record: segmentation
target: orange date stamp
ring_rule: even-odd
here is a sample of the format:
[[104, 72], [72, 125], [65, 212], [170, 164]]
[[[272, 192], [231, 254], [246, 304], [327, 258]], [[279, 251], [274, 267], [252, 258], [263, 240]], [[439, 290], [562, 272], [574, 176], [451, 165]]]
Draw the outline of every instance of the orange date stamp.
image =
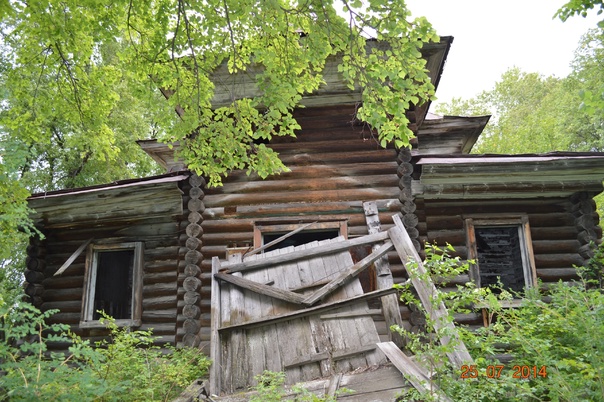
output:
[[499, 378], [505, 375], [509, 375], [513, 378], [520, 379], [543, 378], [547, 378], [547, 366], [514, 365], [511, 370], [506, 370], [505, 365], [488, 365], [483, 371], [475, 365], [463, 365], [461, 368], [461, 378], [464, 379], [478, 378], [480, 376], [485, 376], [488, 378]]

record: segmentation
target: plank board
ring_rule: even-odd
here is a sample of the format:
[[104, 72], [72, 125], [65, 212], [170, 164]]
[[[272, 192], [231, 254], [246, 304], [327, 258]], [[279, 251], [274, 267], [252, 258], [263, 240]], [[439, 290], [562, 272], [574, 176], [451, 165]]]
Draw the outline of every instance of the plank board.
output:
[[[221, 373], [221, 392], [230, 393], [246, 390], [255, 384], [254, 377], [266, 370], [286, 372], [286, 383], [291, 384], [382, 363], [386, 358], [375, 346], [379, 339], [372, 317], [354, 312], [364, 312], [368, 309], [360, 282], [355, 277], [325, 296], [324, 305], [335, 307], [334, 313], [351, 313], [331, 319], [320, 319], [322, 304], [309, 308], [273, 297], [275, 293], [284, 294], [293, 294], [292, 289], [307, 288], [298, 295], [302, 298], [316, 292], [317, 288], [307, 287], [315, 283], [334, 280], [355, 265], [348, 251], [342, 251], [330, 255], [314, 256], [314, 249], [337, 242], [343, 242], [343, 237], [246, 257], [247, 263], [303, 252], [307, 254], [307, 259], [292, 259], [284, 258], [282, 263], [252, 270], [242, 270], [238, 274], [248, 284], [252, 282], [260, 285], [241, 287], [222, 281], [220, 289], [222, 293], [220, 299], [222, 310], [220, 315]], [[270, 317], [286, 317], [282, 320], [270, 321]], [[243, 296], [232, 297], [229, 292], [237, 292]], [[272, 293], [266, 291], [268, 286], [278, 290]], [[357, 300], [351, 305], [347, 305], [347, 299]], [[263, 321], [266, 325], [246, 325]]]

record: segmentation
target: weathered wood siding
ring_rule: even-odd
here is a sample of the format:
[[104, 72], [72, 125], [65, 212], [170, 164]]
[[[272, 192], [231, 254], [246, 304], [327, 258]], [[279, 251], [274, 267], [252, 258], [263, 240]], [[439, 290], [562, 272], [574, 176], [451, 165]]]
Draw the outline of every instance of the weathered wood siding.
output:
[[[215, 256], [225, 260], [227, 247], [252, 247], [254, 222], [264, 219], [301, 219], [305, 221], [348, 219], [348, 237], [362, 236], [368, 233], [362, 202], [372, 200], [378, 201], [379, 217], [385, 231], [392, 226], [391, 215], [401, 211], [397, 157], [395, 149], [381, 149], [368, 128], [353, 124], [354, 106], [333, 108], [302, 109], [297, 114], [298, 121], [303, 128], [296, 138], [280, 138], [270, 143], [291, 171], [263, 180], [254, 175], [247, 176], [243, 170], [231, 173], [222, 187], [205, 189], [203, 220], [202, 273], [201, 340], [206, 343], [210, 340], [210, 311], [211, 259]], [[395, 282], [404, 280], [403, 268], [395, 253], [390, 253], [390, 260]]]
[[[575, 266], [581, 266], [590, 257], [589, 242], [600, 238], [602, 232], [598, 225], [598, 218], [593, 200], [587, 193], [577, 193], [572, 196], [563, 198], [479, 200], [416, 200], [419, 220], [418, 226], [421, 242], [436, 243], [440, 245], [451, 244], [456, 250], [455, 254], [466, 260], [468, 255], [464, 217], [480, 214], [487, 214], [492, 217], [504, 215], [527, 214], [529, 222], [537, 276], [545, 285], [562, 280], [577, 279]], [[458, 317], [459, 321], [470, 323], [478, 323], [481, 319], [477, 313]], [[468, 282], [469, 276], [458, 277], [458, 283]]]
[[[527, 214], [529, 222], [537, 276], [545, 285], [562, 280], [570, 280], [578, 278], [574, 266], [582, 266], [591, 256], [590, 242], [601, 238], [602, 231], [598, 224], [598, 217], [592, 196], [582, 191], [569, 197], [557, 198], [481, 200], [456, 199], [452, 200], [432, 200], [416, 199], [419, 237], [422, 244], [426, 242], [442, 245], [449, 243], [457, 250], [453, 255], [464, 259], [468, 258], [464, 217], [480, 214], [493, 217], [504, 215]], [[479, 312], [467, 314], [461, 314], [456, 317], [458, 322], [471, 325], [482, 325], [482, 318]], [[411, 325], [418, 328], [423, 324], [421, 315], [413, 311], [409, 317]], [[469, 275], [463, 275], [448, 285], [453, 289], [456, 284], [462, 284], [470, 280]]]
[[59, 309], [59, 313], [52, 316], [50, 321], [69, 324], [74, 332], [88, 339], [95, 340], [107, 335], [104, 329], [79, 329], [81, 313], [86, 253], [85, 251], [59, 276], [53, 275], [81, 244], [92, 237], [93, 241], [130, 242], [139, 241], [144, 243], [143, 299], [142, 324], [139, 328], [144, 330], [153, 329], [154, 335], [159, 336], [157, 344], [176, 343], [176, 329], [178, 272], [184, 269], [186, 249], [181, 235], [185, 228], [181, 192], [176, 182], [159, 185], [132, 187], [116, 190], [101, 191], [51, 199], [40, 199], [29, 202], [37, 211], [35, 218], [45, 237], [43, 241], [33, 238], [28, 249], [26, 278], [31, 283], [26, 285], [26, 291], [42, 310]]

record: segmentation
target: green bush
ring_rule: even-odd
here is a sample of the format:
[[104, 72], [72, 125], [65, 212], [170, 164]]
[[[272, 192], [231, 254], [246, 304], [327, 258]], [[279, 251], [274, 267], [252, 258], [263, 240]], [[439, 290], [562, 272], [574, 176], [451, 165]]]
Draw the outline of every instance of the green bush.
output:
[[[513, 296], [504, 291], [496, 295], [488, 289], [477, 289], [470, 283], [458, 287], [458, 291], [447, 293], [439, 291], [431, 297], [434, 303], [444, 301], [449, 310], [448, 320], [453, 320], [454, 313], [466, 313], [472, 310], [474, 305], [488, 306], [490, 325], [473, 330], [457, 325], [462, 340], [474, 358], [474, 364], [461, 370], [451, 367], [445, 355], [453, 345], [443, 346], [435, 340], [446, 334], [434, 332], [433, 323], [427, 318], [427, 334], [415, 334], [395, 328], [409, 339], [408, 348], [426, 368], [435, 373], [431, 380], [454, 401], [512, 401], [523, 400], [546, 401], [604, 401], [604, 298], [602, 290], [585, 280], [572, 283], [558, 283], [549, 287], [546, 294], [538, 289], [532, 289], [523, 294], [523, 306], [516, 308], [504, 308], [501, 302]], [[434, 246], [427, 246], [425, 267], [434, 280], [443, 281], [468, 269], [468, 264], [448, 256], [448, 251]], [[403, 400], [437, 400], [437, 395], [421, 395], [414, 389], [406, 393]], [[403, 284], [403, 301], [419, 304], [407, 287]], [[503, 364], [493, 357], [502, 353], [509, 353], [513, 359], [510, 364]], [[411, 275], [415, 275], [414, 263], [409, 263]]]
[[[210, 362], [199, 350], [191, 348], [175, 348], [168, 346], [162, 349], [153, 345], [154, 339], [150, 331], [134, 331], [117, 327], [112, 319], [107, 317], [103, 319], [110, 332], [108, 340], [93, 345], [68, 331], [69, 326], [58, 324], [47, 325], [46, 321], [55, 311], [41, 312], [27, 303], [0, 304], [0, 400], [17, 401], [21, 400], [104, 401], [165, 401], [173, 399], [189, 384], [206, 373]], [[67, 353], [49, 352], [47, 342], [62, 342], [70, 345]]]

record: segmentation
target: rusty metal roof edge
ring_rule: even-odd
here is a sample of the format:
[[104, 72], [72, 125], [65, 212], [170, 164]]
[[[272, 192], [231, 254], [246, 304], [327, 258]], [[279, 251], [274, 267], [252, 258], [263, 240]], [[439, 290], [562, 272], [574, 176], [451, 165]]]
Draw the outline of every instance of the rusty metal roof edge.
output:
[[80, 194], [114, 189], [147, 185], [174, 182], [184, 180], [190, 176], [190, 172], [187, 170], [180, 170], [182, 171], [173, 172], [165, 174], [140, 178], [119, 180], [111, 183], [97, 185], [78, 188], [66, 189], [45, 192], [41, 192], [33, 194], [28, 198], [28, 201], [49, 198]]

